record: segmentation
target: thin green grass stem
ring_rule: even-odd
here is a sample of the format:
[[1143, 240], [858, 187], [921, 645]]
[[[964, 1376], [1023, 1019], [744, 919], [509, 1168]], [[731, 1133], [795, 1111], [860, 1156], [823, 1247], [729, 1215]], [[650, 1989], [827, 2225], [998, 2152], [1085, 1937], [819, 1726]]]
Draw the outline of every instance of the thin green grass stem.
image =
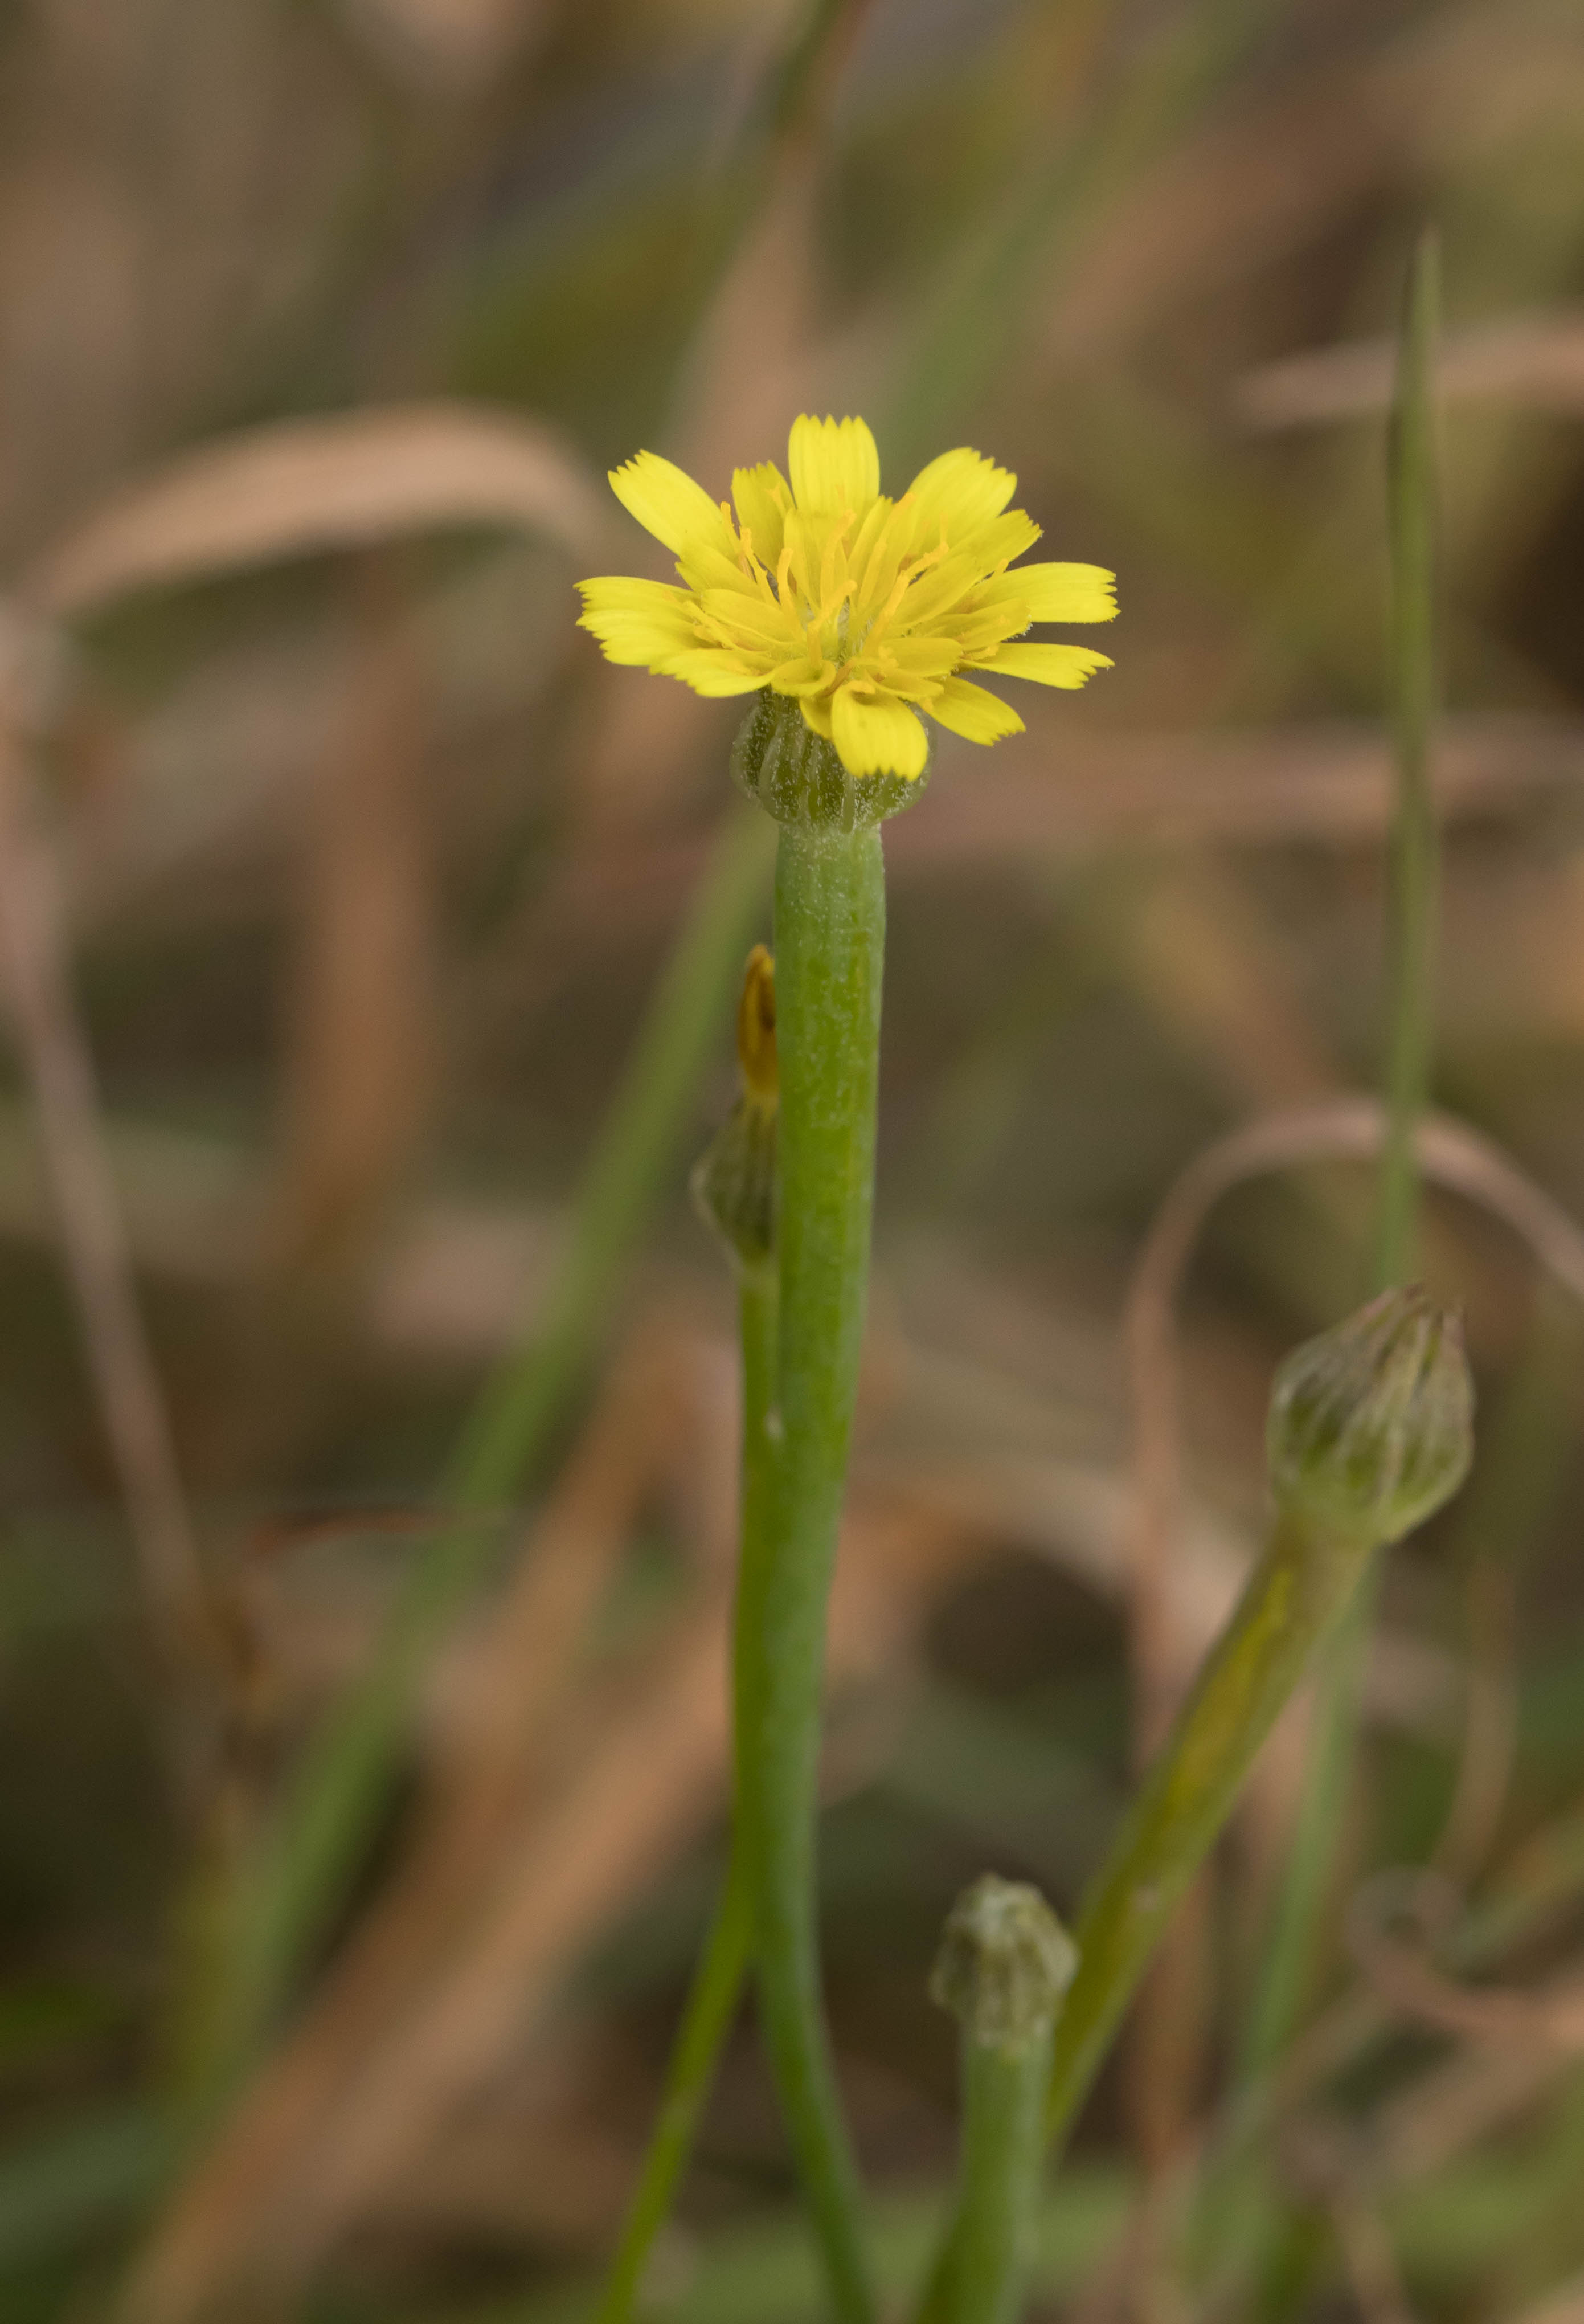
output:
[[[521, 1345], [488, 1382], [463, 1436], [443, 1494], [450, 1507], [487, 1513], [520, 1490], [565, 1413], [595, 1348], [623, 1269], [670, 1172], [701, 1076], [716, 1043], [753, 923], [761, 912], [771, 844], [762, 816], [734, 807], [727, 816], [685, 924], [652, 999], [579, 1185], [565, 1250], [544, 1305], [530, 1320]], [[482, 1513], [478, 1523], [447, 1526], [416, 1559], [366, 1670], [331, 1714], [306, 1755], [250, 1895], [245, 1940], [222, 2082], [244, 2055], [354, 1881], [390, 1794], [417, 1687], [438, 1642], [488, 1571], [498, 1551], [498, 1530]]]
[[1241, 2079], [1252, 2084], [1285, 2052], [1308, 2001], [1334, 1859], [1330, 1847], [1305, 1844], [1310, 1828], [1322, 1840], [1339, 1832], [1345, 1813], [1366, 1660], [1379, 1588], [1373, 1572], [1362, 1578], [1321, 1659], [1301, 1803], [1292, 1853], [1275, 1901], [1263, 1970], [1243, 2032], [1239, 2061]]
[[661, 2101], [608, 2277], [590, 2324], [629, 2324], [655, 2244], [668, 2215], [692, 2149], [723, 2046], [743, 1992], [750, 1953], [751, 1918], [748, 1886], [738, 1857], [733, 1855], [704, 1949], [695, 1968], [684, 2015], [668, 2063]]
[[[722, 2049], [742, 1994], [751, 1952], [752, 1909], [745, 1849], [734, 1843], [725, 1883], [691, 1986], [682, 2023], [670, 2057], [660, 2107], [601, 2299], [590, 2324], [625, 2324], [632, 2314], [654, 2243], [672, 2207]], [[739, 1309], [743, 1399], [738, 1617], [739, 1637], [756, 1621], [768, 1537], [777, 1445], [772, 1431], [778, 1339], [777, 1287], [774, 1277], [754, 1273], [741, 1278]]]
[[[1385, 1077], [1386, 1130], [1382, 1157], [1373, 1288], [1378, 1291], [1409, 1279], [1415, 1263], [1421, 1191], [1414, 1140], [1429, 1097], [1433, 1041], [1433, 1001], [1439, 845], [1431, 774], [1431, 752], [1438, 690], [1435, 625], [1435, 470], [1433, 374], [1439, 310], [1439, 265], [1434, 238], [1426, 234], [1414, 251], [1406, 290], [1388, 442], [1387, 486], [1393, 594], [1391, 676], [1396, 790], [1390, 848], [1386, 938], [1388, 1028]], [[1256, 2075], [1275, 2061], [1292, 2040], [1315, 1984], [1324, 1929], [1323, 1902], [1335, 1866], [1356, 1753], [1363, 1672], [1374, 1626], [1376, 1591], [1366, 1587], [1335, 1639], [1317, 1687], [1312, 1745], [1288, 1861], [1258, 1978], [1242, 2053], [1245, 2070]]]
[[1114, 2033], [1174, 1909], [1220, 1832], [1264, 1739], [1322, 1642], [1342, 1617], [1369, 1556], [1358, 1543], [1323, 1539], [1291, 1515], [1281, 1515], [1232, 1618], [1209, 1656], [1086, 1901], [1074, 1935], [1080, 1964], [1057, 2024], [1046, 2107], [1047, 2135], [1064, 2140], [1105, 2055]]
[[781, 830], [776, 876], [777, 1036], [780, 1068], [778, 1452], [765, 1563], [741, 1609], [737, 1651], [738, 1812], [754, 1899], [756, 1964], [764, 2034], [797, 2168], [821, 2244], [834, 2310], [843, 2324], [870, 2324], [876, 2310], [861, 2236], [857, 2174], [841, 2111], [822, 2006], [817, 1934], [816, 1822], [825, 1625], [858, 1379], [870, 1246], [885, 911], [879, 831], [789, 824]]
[[566, 1248], [542, 1312], [534, 1317], [521, 1344], [488, 1382], [465, 1429], [450, 1470], [449, 1498], [463, 1508], [489, 1508], [520, 1489], [592, 1356], [620, 1276], [671, 1168], [705, 1068], [714, 1050], [750, 936], [761, 913], [772, 849], [760, 816], [733, 807], [729, 811], [688, 918], [651, 1000], [631, 1056], [580, 1182]]
[[1426, 234], [1415, 251], [1408, 281], [1388, 449], [1388, 488], [1393, 593], [1392, 683], [1397, 796], [1391, 844], [1388, 918], [1389, 1034], [1386, 1079], [1386, 1139], [1383, 1154], [1375, 1288], [1404, 1281], [1414, 1270], [1420, 1189], [1414, 1139], [1429, 1098], [1433, 1042], [1435, 932], [1439, 877], [1439, 846], [1431, 772], [1431, 751], [1438, 694], [1435, 609], [1436, 484], [1433, 376], [1439, 312], [1439, 263], [1434, 237]]

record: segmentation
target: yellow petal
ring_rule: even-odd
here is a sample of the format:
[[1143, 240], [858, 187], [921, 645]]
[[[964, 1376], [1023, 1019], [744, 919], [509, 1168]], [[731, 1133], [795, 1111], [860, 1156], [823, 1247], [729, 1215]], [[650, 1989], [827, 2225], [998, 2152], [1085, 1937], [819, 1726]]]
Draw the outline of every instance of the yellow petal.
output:
[[647, 451], [641, 451], [624, 465], [611, 472], [608, 479], [616, 496], [637, 521], [676, 554], [689, 541], [709, 540], [724, 549], [728, 545], [724, 518], [703, 487], [673, 463]]
[[1081, 687], [1096, 670], [1112, 666], [1110, 658], [1094, 650], [1067, 644], [1016, 642], [1001, 645], [975, 666], [981, 669], [1065, 689]]
[[767, 681], [763, 673], [743, 668], [741, 656], [704, 648], [675, 654], [664, 663], [660, 674], [678, 678], [702, 696], [720, 698], [760, 690]]
[[609, 576], [579, 583], [586, 607], [579, 623], [597, 637], [608, 659], [622, 665], [652, 667], [696, 644], [686, 593], [659, 584], [622, 576]]
[[789, 644], [797, 642], [797, 632], [778, 604], [771, 604], [756, 592], [735, 591], [723, 588], [705, 588], [699, 598], [705, 610], [725, 627], [755, 642], [773, 641], [783, 654]]
[[861, 419], [823, 420], [804, 414], [792, 424], [788, 445], [791, 484], [799, 508], [808, 512], [839, 516], [850, 510], [860, 525], [879, 491], [879, 465], [877, 447], [868, 425]]
[[864, 675], [877, 677], [882, 685], [886, 684], [889, 667], [913, 677], [944, 676], [955, 668], [962, 658], [954, 638], [926, 635], [888, 635], [874, 659], [878, 667], [867, 670]]
[[960, 544], [954, 540], [953, 545], [977, 559], [981, 571], [986, 573], [1027, 553], [1041, 538], [1041, 530], [1023, 510], [1010, 510], [985, 523], [976, 523], [964, 530]]
[[955, 608], [944, 626], [958, 647], [958, 662], [962, 663], [992, 650], [998, 644], [1010, 640], [1027, 629], [1032, 617], [1025, 602], [1018, 598], [1008, 598], [999, 602], [978, 606], [972, 612]]
[[732, 476], [732, 494], [741, 527], [751, 536], [752, 554], [773, 573], [781, 554], [785, 514], [791, 503], [791, 491], [774, 463], [765, 463], [751, 469], [738, 469]]
[[577, 583], [587, 613], [612, 611], [647, 613], [660, 617], [686, 614], [690, 603], [689, 593], [673, 586], [637, 577], [622, 576], [595, 577]]
[[885, 771], [913, 779], [923, 771], [928, 754], [928, 738], [918, 718], [895, 697], [881, 694], [860, 700], [849, 687], [837, 690], [831, 707], [832, 738], [844, 767], [854, 778]]
[[945, 538], [953, 548], [959, 546], [961, 535], [996, 518], [1007, 506], [1016, 487], [1017, 477], [970, 447], [958, 447], [937, 456], [921, 471], [908, 489], [914, 514], [912, 547], [927, 549], [936, 544], [944, 525]]
[[909, 629], [938, 622], [949, 636], [954, 630], [948, 613], [982, 580], [984, 568], [975, 558], [952, 556], [937, 565], [925, 567], [910, 582], [891, 626]]
[[689, 540], [677, 553], [677, 569], [693, 590], [700, 592], [714, 586], [758, 595], [757, 586], [742, 568], [733, 544], [728, 554], [724, 524], [716, 512], [719, 532], [715, 539], [707, 540], [696, 536]]
[[983, 595], [987, 604], [1018, 599], [1026, 604], [1030, 622], [1101, 622], [1115, 618], [1114, 575], [1101, 567], [1083, 563], [1051, 562], [1014, 567], [988, 585]]
[[989, 691], [958, 678], [947, 680], [929, 705], [929, 715], [955, 733], [976, 743], [988, 744], [1024, 730], [1024, 723], [1016, 711]]
[[829, 667], [822, 661], [815, 666], [806, 655], [779, 664], [769, 672], [768, 682], [776, 692], [795, 696], [806, 696], [818, 694], [827, 686], [831, 674]]

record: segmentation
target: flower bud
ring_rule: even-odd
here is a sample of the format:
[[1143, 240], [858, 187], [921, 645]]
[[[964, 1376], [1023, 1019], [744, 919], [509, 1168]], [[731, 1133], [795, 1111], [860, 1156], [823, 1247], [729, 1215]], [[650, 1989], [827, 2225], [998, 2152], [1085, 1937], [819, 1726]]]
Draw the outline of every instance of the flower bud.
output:
[[1016, 2051], [1044, 2036], [1054, 2024], [1077, 1965], [1077, 1949], [1036, 1888], [987, 1874], [959, 1897], [948, 1918], [929, 1987], [933, 1999], [955, 2014], [974, 2043], [1005, 2051]]
[[1432, 1515], [1461, 1486], [1473, 1457], [1473, 1392], [1459, 1319], [1415, 1286], [1385, 1293], [1333, 1329], [1300, 1346], [1282, 1364], [1275, 1378], [1267, 1427], [1267, 1458], [1272, 1489], [1281, 1508], [1320, 1532], [1376, 1546], [1395, 1540]]
[[738, 1270], [754, 1275], [769, 1268], [774, 1255], [778, 1084], [773, 959], [767, 946], [756, 945], [747, 962], [736, 1024], [741, 1093], [731, 1115], [695, 1167], [689, 1183], [696, 1208], [724, 1244]]
[[746, 966], [737, 1019], [737, 1043], [739, 1065], [745, 1093], [771, 1107], [778, 1102], [778, 1064], [777, 1049], [774, 960], [769, 948], [761, 943], [751, 950]]
[[911, 778], [888, 773], [854, 777], [844, 768], [833, 744], [808, 727], [797, 700], [766, 688], [755, 700], [732, 745], [731, 770], [739, 787], [782, 825], [850, 833], [877, 825], [915, 803], [928, 779], [928, 761], [920, 774]]

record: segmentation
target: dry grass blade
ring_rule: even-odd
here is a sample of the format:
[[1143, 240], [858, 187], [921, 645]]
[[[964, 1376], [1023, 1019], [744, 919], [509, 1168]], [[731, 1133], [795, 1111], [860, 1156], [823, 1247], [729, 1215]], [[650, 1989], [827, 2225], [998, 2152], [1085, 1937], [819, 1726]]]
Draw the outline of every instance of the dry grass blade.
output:
[[1584, 2324], [1584, 2273], [1573, 2277], [1513, 2317], [1506, 2320], [1506, 2324]]
[[[220, 2312], [240, 2282], [297, 2292], [346, 2233], [386, 2204], [459, 2111], [520, 2049], [555, 1982], [590, 1939], [690, 1845], [724, 1795], [727, 1748], [727, 1576], [718, 1569], [703, 1597], [614, 1695], [601, 1686], [564, 1706], [581, 1744], [555, 1783], [523, 1800], [520, 1753], [510, 1748], [512, 1707], [492, 1683], [480, 1731], [488, 1781], [509, 1784], [516, 1814], [491, 1824], [487, 1881], [453, 1891], [447, 1943], [427, 1950], [425, 1976], [387, 1987], [352, 2045], [335, 2034], [336, 2015], [357, 1997], [333, 1994], [309, 2018], [180, 2194], [139, 2273], [126, 2314], [140, 2324], [178, 2324]], [[844, 1534], [843, 1570], [832, 1607], [831, 1660], [836, 1683], [869, 1677], [906, 1653], [942, 1586], [980, 1551], [980, 1536], [909, 1500], [855, 1509]], [[693, 1428], [671, 1426], [663, 1465], [695, 1471], [711, 1450]], [[543, 1642], [529, 1621], [529, 1577], [515, 1628], [536, 1652]], [[578, 1587], [570, 1565], [548, 1584], [551, 1598]], [[735, 1465], [734, 1443], [723, 1435], [716, 1452]]]
[[6, 999], [27, 1074], [64, 1255], [80, 1316], [87, 1358], [136, 1546], [147, 1611], [158, 1645], [173, 1670], [189, 1673], [219, 1656], [220, 1646], [178, 1469], [165, 1401], [141, 1316], [117, 1195], [102, 1138], [91, 1056], [70, 992], [53, 856], [41, 825], [37, 780], [27, 737], [27, 658], [40, 641], [18, 624], [0, 639], [8, 665], [0, 675], [0, 945]]
[[417, 629], [387, 554], [363, 558], [354, 576], [345, 706], [312, 797], [286, 1057], [288, 1136], [277, 1197], [277, 1248], [299, 1265], [353, 1255], [401, 1179], [424, 1125], [438, 1063], [437, 928], [432, 855], [422, 788], [429, 713]]
[[[1584, 313], [1563, 311], [1515, 317], [1447, 337], [1436, 365], [1436, 389], [1445, 399], [1493, 399], [1566, 416], [1584, 417]], [[1264, 365], [1240, 381], [1235, 395], [1238, 413], [1249, 427], [1266, 432], [1383, 411], [1391, 401], [1394, 343], [1381, 338], [1331, 346]]]
[[[1038, 703], [1024, 706], [1030, 736], [1020, 754], [967, 762], [968, 746], [945, 745], [926, 815], [898, 818], [887, 853], [899, 870], [941, 862], [1016, 862], [1036, 846], [1068, 857], [1130, 840], [1165, 845], [1187, 840], [1375, 840], [1387, 825], [1391, 779], [1389, 752], [1377, 726], [1330, 722], [1242, 735], [1158, 732], [1074, 734], [1073, 725]], [[1450, 818], [1511, 811], [1584, 778], [1584, 725], [1573, 719], [1491, 713], [1449, 719], [1434, 776], [1438, 812]]]
[[23, 576], [19, 592], [28, 603], [58, 618], [78, 617], [129, 591], [185, 582], [311, 552], [359, 547], [442, 525], [511, 527], [547, 534], [585, 556], [598, 546], [605, 524], [604, 504], [585, 466], [548, 431], [523, 419], [457, 402], [367, 410], [327, 420], [282, 422], [204, 446], [108, 501], [42, 555]]
[[487, 1909], [503, 1866], [537, 1849], [546, 1726], [574, 1686], [582, 1637], [624, 1548], [639, 1508], [680, 1444], [701, 1447], [700, 1390], [710, 1393], [715, 1367], [699, 1382], [690, 1343], [657, 1332], [621, 1360], [532, 1531], [487, 1636], [440, 1699], [437, 1758], [410, 1858], [353, 1938], [302, 2024], [275, 2057], [170, 2209], [140, 2271], [134, 2298], [161, 2319], [202, 2312], [216, 2289], [267, 2246], [279, 2273], [303, 2270], [339, 2215], [324, 2208], [319, 2157], [374, 2061], [408, 2043]]
[[1515, 1596], [1511, 1574], [1487, 1553], [1478, 1556], [1469, 1575], [1467, 1702], [1463, 1743], [1452, 1799], [1434, 1854], [1434, 1868], [1460, 1886], [1467, 1886], [1481, 1868], [1499, 1830], [1517, 1748], [1518, 1692], [1515, 1665]]
[[1348, 2191], [1335, 2197], [1330, 2207], [1349, 2284], [1364, 2324], [1414, 2324], [1414, 2311], [1405, 2295], [1390, 2239], [1377, 2211]]

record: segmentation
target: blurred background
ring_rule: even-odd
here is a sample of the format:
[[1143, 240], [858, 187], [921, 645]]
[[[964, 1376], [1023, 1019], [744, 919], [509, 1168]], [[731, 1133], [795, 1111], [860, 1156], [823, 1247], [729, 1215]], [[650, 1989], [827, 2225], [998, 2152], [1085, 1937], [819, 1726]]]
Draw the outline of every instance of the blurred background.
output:
[[[1392, 1559], [1346, 1848], [1320, 1934], [1309, 2011], [1331, 2030], [1270, 2139], [1281, 2232], [1188, 2261], [1137, 2227], [1227, 2089], [1306, 1740], [1300, 1706], [1088, 2118], [1041, 2256], [1042, 2313], [1263, 2318], [1361, 2311], [1373, 2322], [1579, 2313], [1584, 2218], [1584, 18], [1568, 0], [10, 0], [0, 14], [0, 2317], [549, 2324], [585, 2313], [655, 2101], [722, 1860], [735, 1384], [732, 1285], [686, 1196], [687, 1167], [732, 1102], [734, 984], [769, 929], [764, 839], [725, 775], [737, 708], [606, 665], [575, 623], [576, 576], [662, 570], [603, 473], [641, 445], [721, 491], [800, 410], [863, 411], [894, 488], [945, 446], [971, 441], [1015, 470], [1045, 553], [1115, 567], [1115, 667], [1081, 696], [1018, 701], [1030, 731], [990, 753], [944, 740], [926, 796], [889, 835], [891, 908], [873, 1326], [835, 1611], [824, 1841], [831, 2007], [888, 2267], [906, 2281], [954, 2154], [954, 2036], [926, 1979], [958, 1889], [984, 1868], [1038, 1881], [1064, 1914], [1114, 1821], [1150, 1720], [1228, 1603], [1263, 1507], [1260, 1443], [1272, 1360], [1361, 1296], [1369, 1178], [1336, 1106], [1377, 1076], [1387, 752], [1384, 401], [1408, 254], [1438, 226], [1444, 278], [1445, 836], [1438, 1099], [1491, 1142], [1456, 1144], [1427, 1236], [1436, 1287], [1466, 1302], [1483, 1420], [1476, 1479], [1460, 1504]], [[821, 2312], [751, 2025], [732, 2036], [649, 2307], [702, 2323], [799, 2324]], [[1497, 2012], [1358, 1939], [1358, 1894], [1381, 1868], [1433, 1863]], [[1254, 1116], [1285, 1116], [1287, 1166], [1225, 1194], [1133, 1286], [1153, 1220], [1180, 1173]], [[1183, 1523], [1134, 1555], [1132, 1445], [1174, 1433], [1161, 1379], [1166, 1306], [1181, 1309]]]

